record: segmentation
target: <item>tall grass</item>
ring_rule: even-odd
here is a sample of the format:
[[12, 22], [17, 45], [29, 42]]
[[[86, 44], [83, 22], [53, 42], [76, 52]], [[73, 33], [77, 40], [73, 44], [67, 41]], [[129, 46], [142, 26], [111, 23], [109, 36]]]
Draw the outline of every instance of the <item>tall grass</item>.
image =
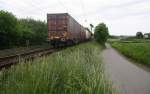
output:
[[74, 47], [68, 48], [62, 51], [53, 54], [47, 57], [38, 59], [33, 61], [30, 61], [31, 63], [24, 64], [22, 63], [12, 67], [8, 70], [3, 70], [0, 76], [0, 94], [113, 94], [114, 92], [111, 85], [106, 79], [104, 73], [103, 64], [100, 57], [101, 48], [99, 44], [89, 42], [91, 43], [85, 43]]
[[136, 60], [138, 62], [145, 64], [150, 64], [150, 42], [138, 43], [127, 43], [116, 42], [112, 43], [112, 46], [117, 49], [126, 56], [131, 58], [132, 59]]

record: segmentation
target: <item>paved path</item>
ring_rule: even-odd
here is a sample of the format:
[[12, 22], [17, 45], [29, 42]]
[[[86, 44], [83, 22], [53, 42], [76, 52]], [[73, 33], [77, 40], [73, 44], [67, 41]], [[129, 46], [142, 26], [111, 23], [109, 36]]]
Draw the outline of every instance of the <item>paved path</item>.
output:
[[150, 72], [146, 71], [142, 68], [137, 66], [130, 61], [125, 58], [125, 57], [121, 55], [114, 49], [108, 44], [106, 44], [107, 49], [103, 51], [102, 56], [105, 63], [105, 67], [107, 76], [112, 80], [114, 87], [118, 88], [119, 93], [122, 94], [150, 94]]

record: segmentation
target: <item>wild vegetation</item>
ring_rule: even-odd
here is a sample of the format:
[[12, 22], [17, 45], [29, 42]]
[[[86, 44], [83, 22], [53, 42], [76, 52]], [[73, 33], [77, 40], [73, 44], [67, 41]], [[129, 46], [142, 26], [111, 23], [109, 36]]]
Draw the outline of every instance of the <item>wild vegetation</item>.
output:
[[10, 48], [15, 46], [19, 46], [32, 45], [44, 43], [47, 37], [46, 38], [47, 34], [47, 24], [44, 22], [37, 20], [32, 19], [30, 18], [22, 19], [18, 19], [11, 13], [6, 11], [2, 11], [1, 9], [0, 14], [0, 49], [5, 48]]
[[94, 36], [95, 40], [99, 43], [103, 45], [107, 40], [108, 36], [109, 38], [109, 34], [108, 27], [105, 25], [107, 24], [101, 23], [99, 24], [95, 27]]
[[112, 87], [112, 86], [108, 80], [106, 80], [104, 73], [103, 64], [99, 55], [102, 48], [101, 48], [100, 44], [88, 42], [90, 43], [85, 43], [80, 45], [65, 49], [65, 50], [58, 52], [44, 58], [44, 57], [30, 62], [25, 64], [21, 63], [17, 65], [12, 67], [8, 70], [3, 70], [1, 74], [0, 75], [0, 94], [113, 94], [115, 93]]
[[143, 64], [150, 64], [150, 42], [148, 41], [140, 40], [142, 41], [137, 42], [137, 39], [134, 43], [134, 41], [122, 42], [114, 42], [113, 41], [112, 46], [118, 50], [126, 56]]
[[136, 34], [136, 38], [141, 39], [142, 39], [144, 35], [143, 34], [142, 32], [137, 32]]

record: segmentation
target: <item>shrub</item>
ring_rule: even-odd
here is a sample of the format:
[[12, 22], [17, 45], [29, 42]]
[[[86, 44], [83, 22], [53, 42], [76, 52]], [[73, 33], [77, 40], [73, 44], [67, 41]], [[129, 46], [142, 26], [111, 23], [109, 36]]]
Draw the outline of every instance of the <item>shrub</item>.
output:
[[136, 34], [136, 38], [140, 39], [143, 38], [143, 33], [141, 32], [137, 32]]
[[27, 43], [28, 41], [28, 45], [37, 45], [41, 44], [45, 42], [47, 37], [47, 23], [42, 21], [36, 20], [30, 18], [22, 19], [17, 19], [12, 13], [5, 11], [0, 11], [0, 46], [1, 44], [0, 49], [5, 48], [7, 48], [15, 46], [25, 46]]
[[95, 29], [94, 36], [97, 42], [102, 43], [100, 44], [104, 44], [106, 42], [109, 35], [107, 26], [105, 25], [107, 24], [101, 23], [99, 24], [95, 27]]
[[29, 40], [31, 44], [40, 44], [46, 41], [47, 35], [47, 24], [44, 22], [36, 20], [29, 18], [25, 18], [27, 19], [20, 19], [19, 21], [23, 28], [21, 29], [23, 33], [23, 40], [22, 38], [23, 41], [28, 40]]
[[4, 11], [1, 10], [0, 13], [0, 42], [1, 48], [4, 47], [12, 46], [18, 44], [18, 41], [21, 36], [21, 32], [19, 32], [18, 27], [18, 23], [17, 19], [12, 13]]

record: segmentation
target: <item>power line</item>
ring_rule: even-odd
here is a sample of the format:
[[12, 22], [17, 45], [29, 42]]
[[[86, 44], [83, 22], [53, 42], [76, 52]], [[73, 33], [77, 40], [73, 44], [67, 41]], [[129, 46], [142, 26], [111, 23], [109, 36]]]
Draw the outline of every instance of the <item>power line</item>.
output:
[[85, 7], [82, 0], [80, 0], [81, 6], [83, 13], [83, 15], [84, 17], [86, 23], [87, 21], [85, 9]]
[[[48, 10], [50, 5], [45, 6], [43, 7], [39, 7], [40, 3], [36, 1], [27, 2], [25, 1], [20, 1], [25, 5], [27, 6], [25, 7], [17, 8], [18, 11], [23, 13], [24, 12], [35, 14], [39, 14], [40, 12], [46, 10], [47, 8]], [[29, 11], [29, 8], [28, 10], [25, 8], [30, 7], [31, 7]]]
[[[57, 0], [62, 7], [66, 10], [66, 12], [70, 14], [69, 12], [70, 12], [68, 8], [63, 4], [65, 3], [63, 3], [59, 0]], [[79, 20], [76, 16], [75, 18], [78, 20]]]
[[68, 14], [68, 8], [59, 0], [57, 0], [59, 3], [66, 11]]
[[[9, 4], [8, 5], [8, 6], [12, 6], [14, 9], [15, 10], [21, 12], [21, 13], [28, 12], [30, 13], [31, 11], [33, 14], [33, 10], [40, 9], [40, 7], [35, 6], [39, 4], [34, 5], [36, 4], [33, 4], [33, 2], [28, 3], [23, 1], [20, 2], [26, 6], [22, 6], [19, 8], [15, 6], [13, 6]], [[26, 8], [29, 7], [32, 6], [34, 8], [30, 8], [29, 12]]]
[[[38, 11], [36, 12], [43, 11], [44, 11], [46, 7], [48, 9], [49, 6], [47, 6], [43, 8], [44, 7], [39, 7], [38, 4], [39, 6], [39, 2], [32, 1], [30, 2], [20, 1], [26, 6], [26, 7], [24, 7], [18, 9], [17, 7], [17, 10], [23, 13], [24, 12], [32, 13], [33, 14], [38, 14], [33, 12], [35, 12]], [[69, 10], [62, 1], [58, 0], [57, 0], [60, 5], [67, 11], [65, 12], [69, 12]], [[32, 6], [33, 8], [29, 10], [26, 10], [26, 8], [27, 7], [29, 7]], [[75, 18], [79, 19], [76, 17], [75, 17]]]

